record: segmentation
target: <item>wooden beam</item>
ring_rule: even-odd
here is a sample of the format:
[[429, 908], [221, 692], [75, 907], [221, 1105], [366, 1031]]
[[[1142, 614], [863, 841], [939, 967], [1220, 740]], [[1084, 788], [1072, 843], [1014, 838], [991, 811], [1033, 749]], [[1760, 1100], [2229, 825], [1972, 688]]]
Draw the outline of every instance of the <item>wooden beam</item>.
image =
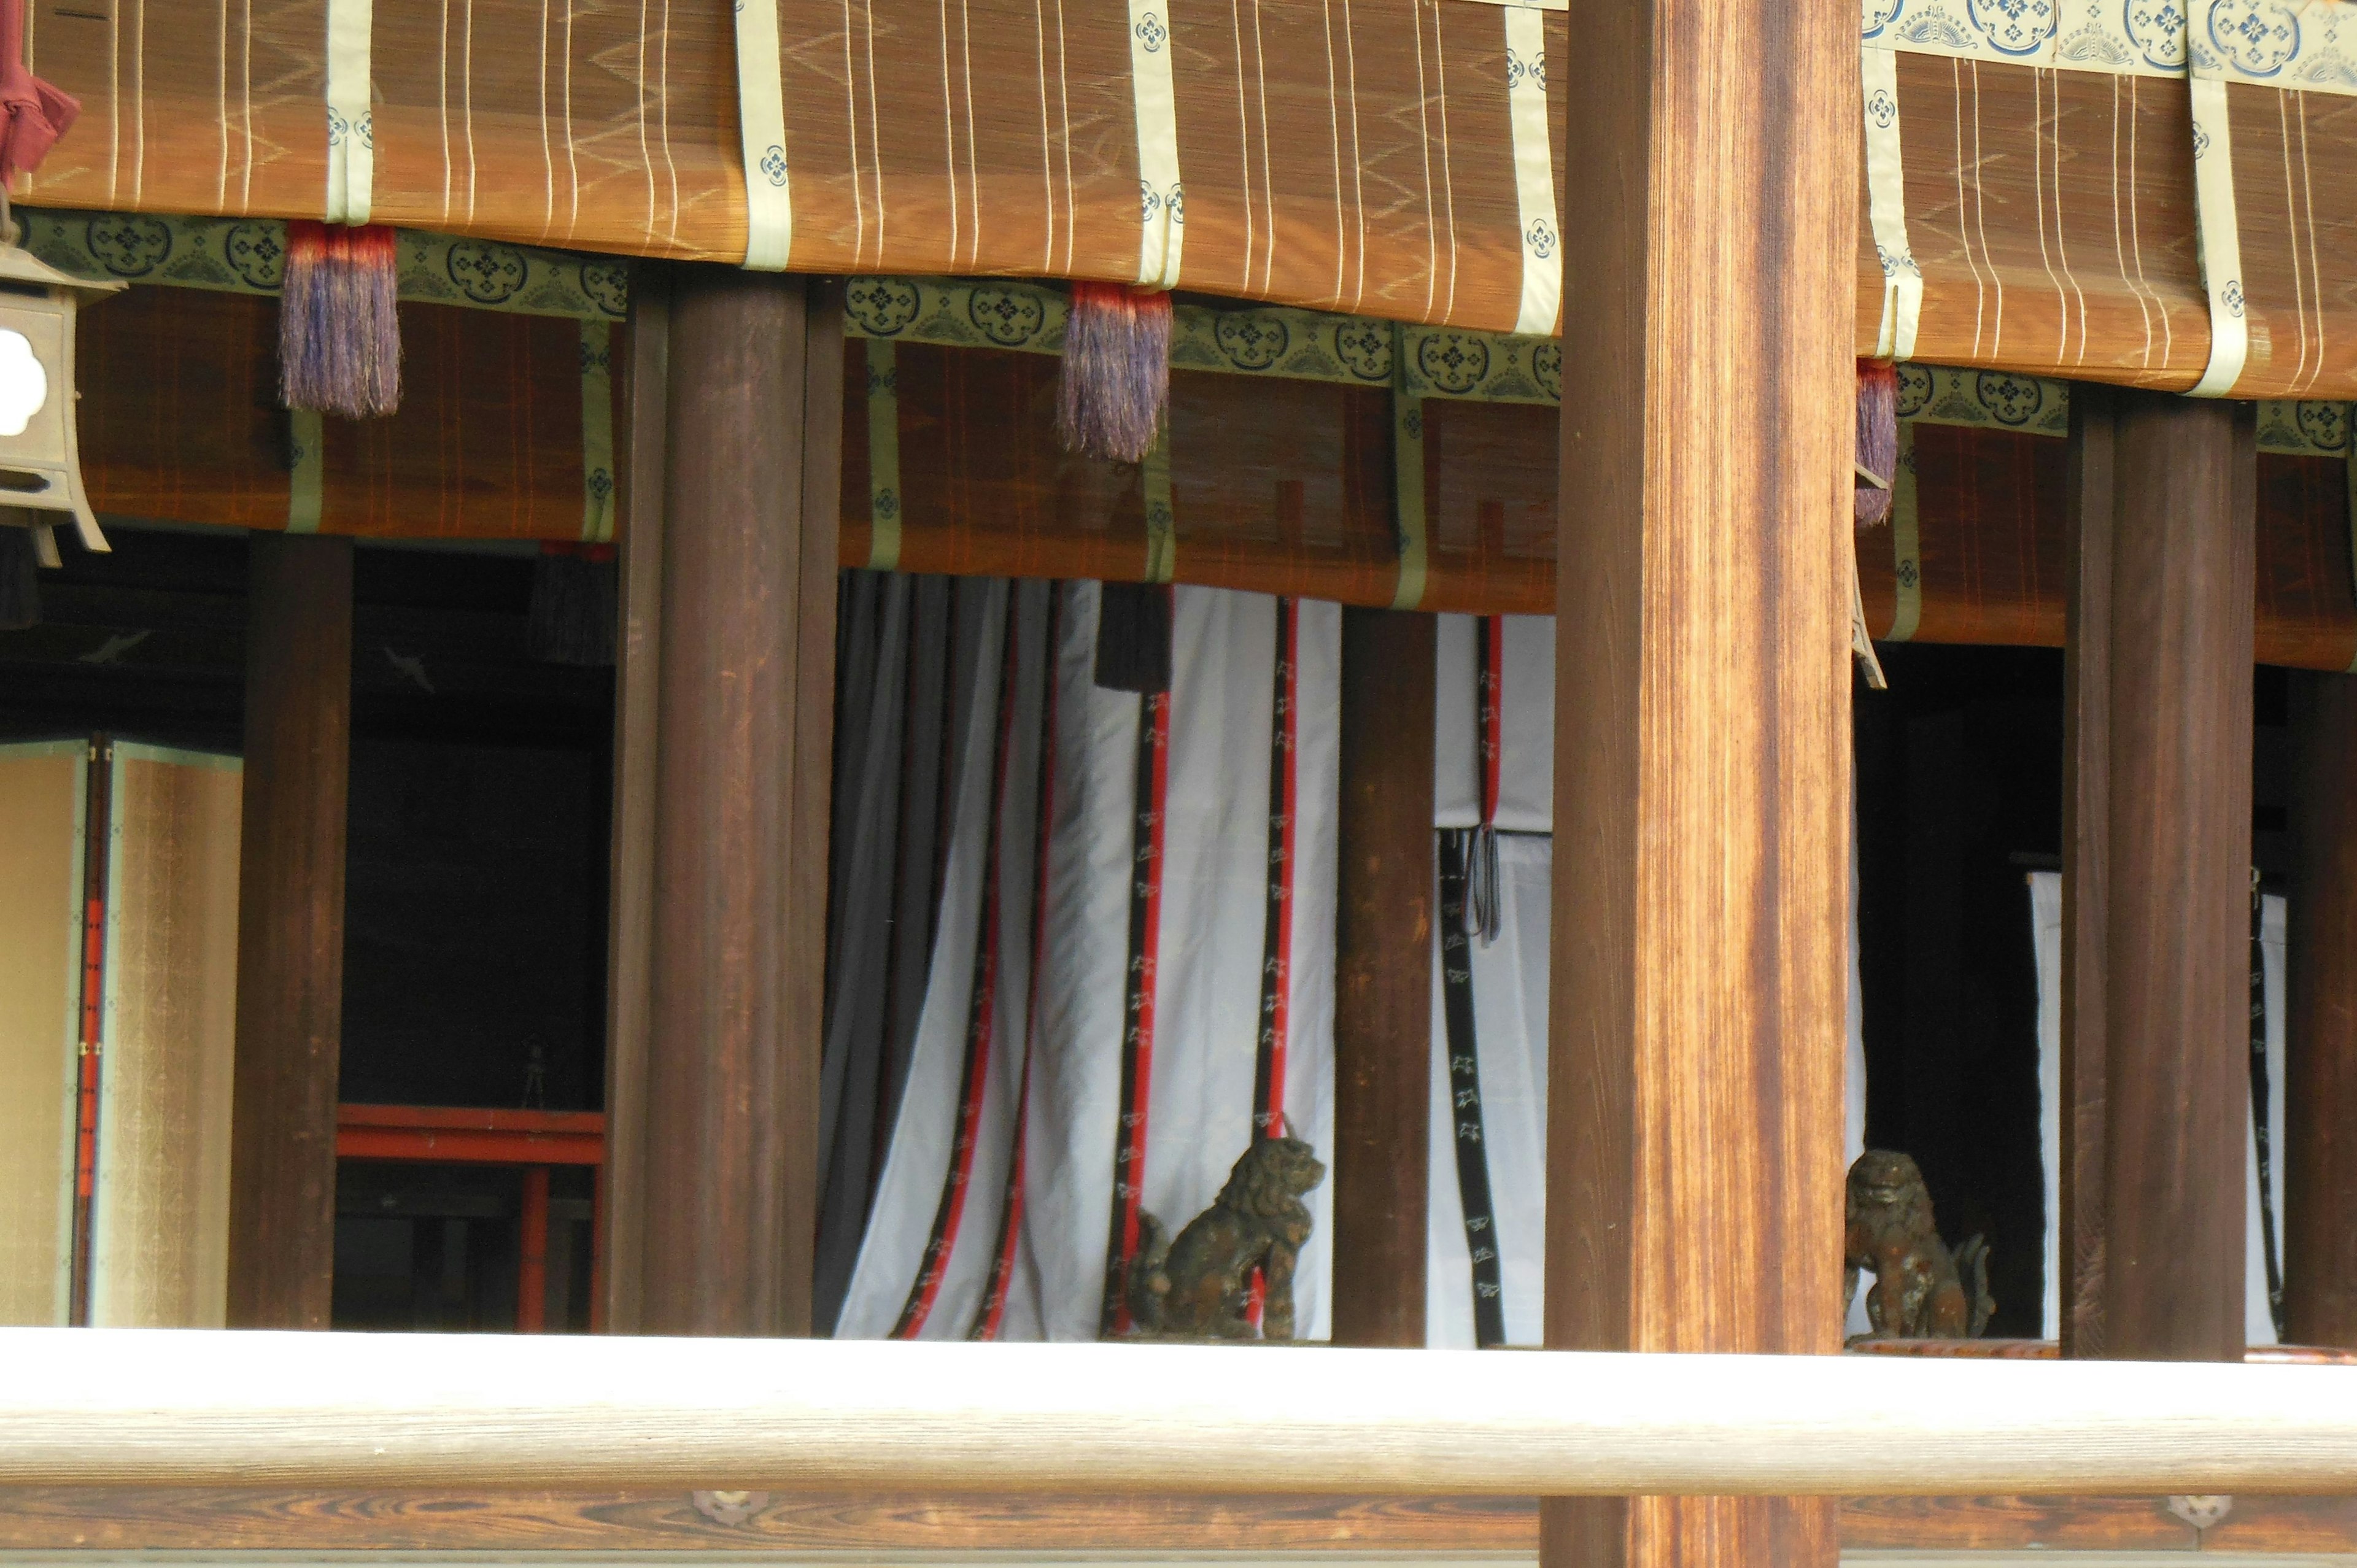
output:
[[227, 1323], [233, 1327], [328, 1328], [331, 1306], [351, 692], [352, 549], [350, 540], [256, 533], [250, 538], [235, 1062], [233, 1076]]
[[644, 1107], [618, 1106], [618, 1122], [643, 1117], [639, 1257], [617, 1262], [639, 1272], [639, 1329], [654, 1334], [808, 1334], [813, 1250], [832, 693], [840, 371], [839, 295], [803, 279], [713, 266], [683, 266], [673, 272], [669, 306], [651, 868]]
[[[475, 1554], [560, 1551], [594, 1562], [628, 1552], [689, 1551], [734, 1554], [1016, 1552], [1157, 1557], [1182, 1540], [1217, 1541], [1224, 1553], [1333, 1565], [1337, 1557], [1446, 1565], [1475, 1557], [1530, 1559], [1537, 1548], [1536, 1499], [1523, 1498], [786, 1492], [748, 1494], [735, 1509], [684, 1491], [524, 1492], [492, 1490], [315, 1492], [288, 1487], [116, 1488], [69, 1487], [0, 1489], [0, 1549], [16, 1552], [274, 1552], [307, 1563], [325, 1553], [404, 1552]], [[1840, 1502], [1842, 1542], [1846, 1550], [2191, 1552], [2195, 1550], [2357, 1554], [2357, 1497], [2283, 1497], [2240, 1493], [2220, 1524], [2198, 1531], [2158, 1497], [1860, 1497]]]
[[[1244, 1355], [1224, 1346], [284, 1334], [111, 1329], [101, 1359], [77, 1353], [89, 1336], [55, 1328], [0, 1330], [0, 1486], [271, 1485], [391, 1489], [476, 1486], [490, 1473], [507, 1489], [697, 1486], [724, 1476], [740, 1487], [1102, 1493], [1226, 1492], [1566, 1497], [1938, 1495], [2103, 1491], [2341, 1493], [2357, 1487], [2357, 1367], [2139, 1364], [1770, 1355], [1483, 1354], [1330, 1348]], [[1687, 1549], [1809, 1537], [1723, 1500], [1703, 1511], [1642, 1514]]]
[[[1749, 0], [1597, 0], [1582, 12], [1583, 87], [1566, 97], [1564, 342], [1578, 347], [1562, 404], [1547, 1220], [1546, 1343], [1564, 1348], [1823, 1352], [1839, 1348], [1849, 686], [1846, 623], [1855, 396], [1847, 261], [1854, 250], [1856, 38], [1835, 7]], [[1832, 1505], [1791, 1498], [1642, 1498], [1543, 1504], [1543, 1568], [1830, 1566], [1837, 1552]], [[1749, 377], [1754, 395], [1730, 403], [1715, 389]]]
[[2286, 1042], [2286, 1138], [2277, 1163], [2285, 1230], [2285, 1318], [2294, 1342], [2357, 1348], [2357, 676], [2295, 672], [2291, 719], [2295, 754], [2291, 823], [2298, 862], [2287, 908], [2288, 1026]]
[[1332, 1340], [1337, 1345], [1419, 1347], [1426, 1342], [1426, 1210], [1431, 1062], [1436, 617], [1414, 612], [1349, 608], [1342, 611], [1339, 775]]
[[2064, 1252], [2075, 1273], [2064, 1294], [2068, 1354], [2144, 1359], [2240, 1359], [2244, 1348], [2248, 909], [2251, 803], [2253, 608], [2256, 491], [2255, 428], [2251, 406], [2100, 389], [2072, 404], [2070, 525], [2076, 546], [2066, 660], [2063, 1072], [2073, 1100], [2065, 1117]]

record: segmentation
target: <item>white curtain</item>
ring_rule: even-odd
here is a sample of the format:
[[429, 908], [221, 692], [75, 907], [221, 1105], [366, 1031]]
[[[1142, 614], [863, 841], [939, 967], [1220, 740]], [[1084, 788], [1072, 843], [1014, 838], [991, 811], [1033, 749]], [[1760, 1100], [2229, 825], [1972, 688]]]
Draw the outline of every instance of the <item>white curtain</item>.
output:
[[[1157, 702], [1093, 685], [1096, 585], [995, 585], [977, 676], [957, 729], [956, 796], [938, 918], [909, 1074], [836, 1332], [841, 1337], [1096, 1338], [1104, 1326], [1107, 1266], [1125, 1187], [1172, 1233], [1210, 1204], [1264, 1115], [1281, 1118], [1323, 1153], [1330, 1148], [1338, 607], [1209, 589], [1175, 590], [1172, 692]], [[1316, 1224], [1294, 1284], [1298, 1337], [1327, 1334], [1330, 1191], [1323, 1185], [1308, 1197]], [[1256, 1080], [1282, 1055], [1266, 1105]], [[1045, 944], [1035, 990], [1030, 959]], [[1031, 895], [1044, 856], [1043, 897]]]
[[[2060, 1213], [2061, 1080], [2061, 883], [2058, 872], [2030, 873], [2029, 886], [2040, 999], [2039, 1026], [2040, 1076], [2047, 1228], [2043, 1336], [2058, 1337], [2061, 1321]], [[2278, 1260], [2283, 1256], [2285, 950], [2286, 900], [2271, 894], [2262, 901], [2261, 940], [2273, 1195], [2272, 1219]], [[2252, 1346], [2277, 1343], [2268, 1295], [2255, 1119], [2246, 1113], [2246, 1337]], [[2248, 1039], [2237, 1037], [2239, 1060]]]

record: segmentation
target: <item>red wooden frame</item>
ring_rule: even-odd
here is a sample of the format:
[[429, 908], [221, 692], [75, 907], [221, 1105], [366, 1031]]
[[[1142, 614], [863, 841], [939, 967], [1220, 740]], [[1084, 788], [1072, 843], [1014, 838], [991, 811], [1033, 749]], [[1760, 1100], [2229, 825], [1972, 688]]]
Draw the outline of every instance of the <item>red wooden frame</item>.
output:
[[592, 1203], [592, 1332], [602, 1329], [602, 1223], [605, 1181], [606, 1121], [601, 1112], [344, 1103], [338, 1107], [337, 1156], [374, 1161], [485, 1165], [521, 1167], [523, 1185], [520, 1229], [517, 1332], [540, 1333], [546, 1329], [546, 1268], [550, 1168], [556, 1165], [588, 1166], [596, 1172]]

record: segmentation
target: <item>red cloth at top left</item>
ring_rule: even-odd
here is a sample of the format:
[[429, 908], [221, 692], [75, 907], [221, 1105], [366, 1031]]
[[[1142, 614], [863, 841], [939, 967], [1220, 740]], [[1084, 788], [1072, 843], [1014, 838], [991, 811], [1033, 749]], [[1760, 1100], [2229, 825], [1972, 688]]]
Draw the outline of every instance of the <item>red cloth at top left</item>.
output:
[[24, 0], [0, 0], [0, 181], [9, 182], [37, 167], [58, 139], [70, 127], [80, 112], [79, 101], [33, 75], [24, 59]]

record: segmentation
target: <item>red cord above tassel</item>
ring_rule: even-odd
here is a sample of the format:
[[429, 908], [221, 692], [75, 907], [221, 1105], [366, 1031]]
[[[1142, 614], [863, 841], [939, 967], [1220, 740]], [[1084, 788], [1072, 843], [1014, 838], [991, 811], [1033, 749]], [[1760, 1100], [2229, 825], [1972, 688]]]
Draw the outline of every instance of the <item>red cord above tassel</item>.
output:
[[349, 226], [295, 220], [287, 225], [288, 252], [282, 289], [280, 328], [281, 395], [285, 406], [357, 418], [390, 415], [399, 405], [401, 346], [397, 313], [397, 253], [395, 231], [385, 225]]
[[1120, 462], [1138, 463], [1152, 449], [1163, 418], [1168, 398], [1172, 307], [1168, 293], [1118, 285], [1074, 282], [1071, 290], [1059, 389], [1059, 434], [1068, 451]]
[[1889, 519], [1898, 460], [1896, 365], [1887, 360], [1857, 360], [1854, 506], [1857, 524], [1878, 526]]

